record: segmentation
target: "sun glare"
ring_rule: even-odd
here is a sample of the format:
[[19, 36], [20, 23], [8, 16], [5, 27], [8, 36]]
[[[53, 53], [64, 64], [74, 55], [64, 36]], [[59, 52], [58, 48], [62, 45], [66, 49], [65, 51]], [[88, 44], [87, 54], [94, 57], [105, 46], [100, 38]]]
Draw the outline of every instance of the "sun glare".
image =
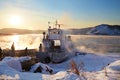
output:
[[15, 35], [14, 35], [12, 39], [13, 42], [17, 43], [19, 39], [19, 36]]
[[9, 23], [12, 25], [20, 25], [21, 23], [21, 17], [19, 16], [11, 16], [9, 19]]

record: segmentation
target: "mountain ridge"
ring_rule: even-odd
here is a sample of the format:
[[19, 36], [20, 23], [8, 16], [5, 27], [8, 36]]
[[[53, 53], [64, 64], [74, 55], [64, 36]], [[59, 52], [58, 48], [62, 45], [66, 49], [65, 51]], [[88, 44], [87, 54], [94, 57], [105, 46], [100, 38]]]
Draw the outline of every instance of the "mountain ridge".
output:
[[1, 29], [0, 30], [0, 35], [6, 35], [19, 34], [33, 34], [34, 33], [39, 34], [40, 32], [40, 34], [44, 31], [46, 30], [33, 30], [23, 29], [11, 28], [3, 28]]
[[102, 25], [98, 25], [93, 28], [89, 31], [86, 33], [89, 35], [120, 35], [120, 25], [114, 25], [104, 24], [100, 24]]

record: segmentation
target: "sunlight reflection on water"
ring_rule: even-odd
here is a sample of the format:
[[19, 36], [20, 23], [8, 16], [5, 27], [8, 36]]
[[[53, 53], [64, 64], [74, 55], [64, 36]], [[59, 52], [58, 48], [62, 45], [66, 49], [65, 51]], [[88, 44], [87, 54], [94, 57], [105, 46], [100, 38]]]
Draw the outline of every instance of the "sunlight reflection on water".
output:
[[13, 42], [14, 42], [15, 48], [16, 50], [21, 49], [25, 49], [27, 47], [30, 49], [38, 49], [40, 43], [42, 38], [42, 35], [40, 34], [28, 34], [24, 35], [15, 35], [1, 36], [0, 41], [0, 47], [2, 47], [4, 49], [9, 48], [10, 49]]

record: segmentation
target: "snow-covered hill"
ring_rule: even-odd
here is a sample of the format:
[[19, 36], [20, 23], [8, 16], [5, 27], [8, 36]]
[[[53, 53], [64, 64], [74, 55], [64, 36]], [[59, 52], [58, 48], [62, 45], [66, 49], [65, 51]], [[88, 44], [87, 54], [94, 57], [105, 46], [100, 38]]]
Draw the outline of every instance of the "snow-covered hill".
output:
[[120, 35], [120, 26], [116, 25], [112, 25], [102, 24], [100, 25], [99, 25], [93, 28], [89, 31], [88, 30], [87, 34], [92, 35]]

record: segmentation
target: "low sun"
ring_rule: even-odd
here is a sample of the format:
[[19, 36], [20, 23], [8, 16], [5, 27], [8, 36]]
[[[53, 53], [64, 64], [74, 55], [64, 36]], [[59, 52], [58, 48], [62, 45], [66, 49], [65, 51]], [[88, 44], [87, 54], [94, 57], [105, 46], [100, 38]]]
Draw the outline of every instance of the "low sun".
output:
[[20, 25], [21, 23], [21, 17], [19, 16], [11, 16], [9, 19], [9, 23], [12, 25]]

